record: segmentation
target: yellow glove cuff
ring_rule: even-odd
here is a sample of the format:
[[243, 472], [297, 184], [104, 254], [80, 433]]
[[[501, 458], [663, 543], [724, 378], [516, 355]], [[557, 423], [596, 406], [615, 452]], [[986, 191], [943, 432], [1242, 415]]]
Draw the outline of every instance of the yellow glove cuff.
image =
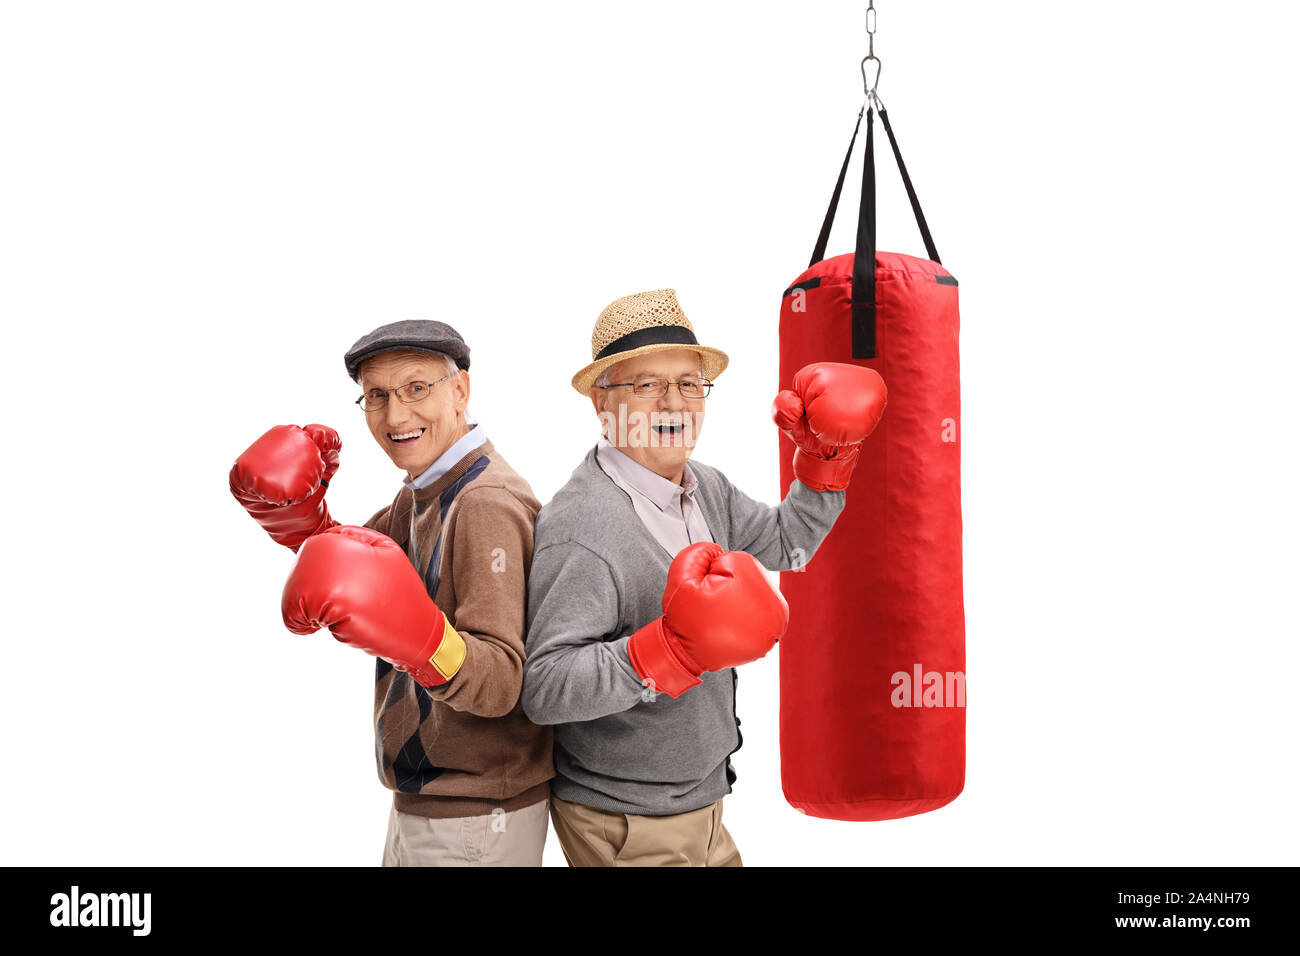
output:
[[445, 681], [449, 681], [458, 671], [464, 662], [467, 651], [465, 641], [452, 626], [449, 620], [444, 617], [445, 625], [443, 638], [429, 662]]

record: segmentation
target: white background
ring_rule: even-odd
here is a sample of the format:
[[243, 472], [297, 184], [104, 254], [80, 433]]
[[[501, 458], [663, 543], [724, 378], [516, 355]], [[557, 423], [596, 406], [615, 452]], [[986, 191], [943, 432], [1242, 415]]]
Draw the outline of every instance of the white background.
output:
[[[373, 766], [370, 659], [321, 635], [297, 638], [278, 619], [279, 591], [293, 559], [246, 517], [226, 488], [233, 458], [272, 424], [327, 422], [343, 435], [342, 466], [328, 496], [334, 517], [358, 524], [394, 497], [401, 476], [365, 430], [341, 356], [356, 338], [384, 322], [421, 317], [451, 322], [473, 347], [471, 415], [547, 502], [598, 436], [594, 413], [567, 383], [588, 358], [591, 324], [611, 299], [670, 285], [704, 341], [730, 353], [696, 456], [774, 505], [780, 497], [773, 425], [779, 294], [806, 265], [861, 100], [862, 2], [226, 3], [12, 3], [0, 8], [0, 302], [9, 390], [4, 401], [4, 602], [2, 862], [30, 864], [378, 864], [390, 799]], [[1295, 864], [1297, 334], [1292, 6], [1283, 4], [880, 2], [877, 42], [884, 98], [944, 263], [961, 282], [965, 568], [969, 690], [967, 790], [946, 809], [890, 823], [846, 823], [804, 818], [779, 790], [777, 656], [743, 668], [738, 699], [745, 741], [724, 815], [747, 864]], [[924, 255], [883, 136], [878, 141], [881, 248]], [[851, 250], [851, 213], [837, 226], [830, 253]], [[856, 161], [842, 208], [856, 207]], [[545, 862], [564, 864], [552, 834]]]

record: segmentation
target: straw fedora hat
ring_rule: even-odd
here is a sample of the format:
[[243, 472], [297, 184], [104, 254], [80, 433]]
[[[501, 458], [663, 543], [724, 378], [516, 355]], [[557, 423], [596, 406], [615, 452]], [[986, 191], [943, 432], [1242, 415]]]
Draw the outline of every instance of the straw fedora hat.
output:
[[728, 366], [728, 356], [720, 350], [698, 344], [691, 322], [682, 311], [673, 289], [661, 289], [624, 296], [609, 304], [598, 317], [592, 333], [592, 361], [573, 376], [571, 385], [585, 397], [596, 380], [607, 367], [629, 358], [650, 352], [677, 349], [690, 349], [702, 355], [705, 379], [714, 380]]

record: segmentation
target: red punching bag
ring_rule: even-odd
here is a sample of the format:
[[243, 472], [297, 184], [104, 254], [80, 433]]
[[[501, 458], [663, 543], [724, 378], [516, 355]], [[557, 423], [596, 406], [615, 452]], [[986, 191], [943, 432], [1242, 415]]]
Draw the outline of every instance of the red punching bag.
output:
[[[862, 365], [878, 371], [888, 388], [888, 403], [881, 421], [862, 446], [843, 512], [807, 566], [781, 573], [781, 589], [790, 608], [790, 625], [780, 644], [780, 735], [783, 789], [788, 802], [808, 815], [845, 820], [882, 820], [922, 813], [950, 803], [963, 789], [965, 765], [965, 669], [960, 486], [960, 414], [957, 283], [940, 262], [882, 104], [879, 110], [930, 258], [876, 251], [872, 105], [868, 102], [862, 190], [855, 253], [823, 258], [862, 113], [858, 119], [809, 268], [784, 292], [780, 321], [780, 388], [789, 388], [796, 372], [808, 363], [830, 361]], [[793, 482], [794, 442], [780, 434], [781, 489]]]

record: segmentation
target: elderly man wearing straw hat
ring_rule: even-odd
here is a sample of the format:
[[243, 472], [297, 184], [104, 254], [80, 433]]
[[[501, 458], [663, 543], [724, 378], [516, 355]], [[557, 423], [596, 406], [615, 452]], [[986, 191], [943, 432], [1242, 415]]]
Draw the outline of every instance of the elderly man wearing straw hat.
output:
[[379, 510], [363, 527], [341, 525], [330, 517], [323, 497], [339, 461], [340, 436], [325, 425], [276, 425], [240, 456], [230, 474], [231, 491], [265, 530], [299, 555], [282, 595], [283, 622], [297, 634], [328, 627], [335, 638], [377, 656], [374, 693], [375, 745], [380, 779], [394, 794], [382, 864], [386, 866], [541, 865], [546, 832], [549, 780], [553, 775], [550, 728], [530, 723], [519, 702], [524, 650], [525, 580], [532, 552], [534, 519], [540, 505], [526, 481], [502, 458], [480, 424], [467, 421], [469, 348], [455, 329], [439, 321], [411, 320], [384, 325], [358, 340], [343, 358], [348, 374], [363, 390], [358, 402], [373, 438], [405, 477], [393, 503]]
[[591, 400], [605, 433], [537, 518], [528, 593], [526, 659], [521, 703], [535, 723], [554, 725], [556, 779], [552, 781], [551, 818], [569, 865], [741, 865], [738, 849], [722, 822], [722, 800], [736, 778], [729, 757], [742, 743], [735, 710], [736, 667], [766, 654], [785, 630], [789, 609], [760, 569], [789, 569], [812, 557], [842, 509], [859, 447], [884, 412], [885, 386], [873, 370], [834, 362], [806, 366], [772, 406], [775, 422], [796, 442], [795, 479], [780, 506], [767, 506], [744, 495], [718, 469], [690, 459], [713, 382], [727, 366], [727, 355], [699, 342], [672, 289], [620, 297], [602, 312], [592, 334], [592, 361], [571, 379], [576, 392]]

